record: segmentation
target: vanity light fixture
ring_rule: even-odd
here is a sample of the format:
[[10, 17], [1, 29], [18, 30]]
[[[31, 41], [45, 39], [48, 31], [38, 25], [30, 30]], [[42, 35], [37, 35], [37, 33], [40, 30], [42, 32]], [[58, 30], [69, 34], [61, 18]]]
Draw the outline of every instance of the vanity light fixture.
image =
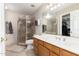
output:
[[51, 7], [51, 11], [61, 6], [63, 4], [56, 4], [55, 6]]

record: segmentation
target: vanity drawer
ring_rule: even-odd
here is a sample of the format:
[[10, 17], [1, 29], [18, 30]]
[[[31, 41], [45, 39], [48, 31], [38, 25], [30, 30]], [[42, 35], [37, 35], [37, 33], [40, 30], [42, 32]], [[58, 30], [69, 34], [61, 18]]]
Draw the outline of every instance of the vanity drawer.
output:
[[37, 42], [42, 45], [44, 45], [44, 42], [40, 40]]
[[50, 50], [51, 51], [57, 54], [58, 55], [60, 55], [60, 53], [59, 49], [60, 51], [59, 47], [57, 47], [51, 44], [44, 42], [44, 46]]

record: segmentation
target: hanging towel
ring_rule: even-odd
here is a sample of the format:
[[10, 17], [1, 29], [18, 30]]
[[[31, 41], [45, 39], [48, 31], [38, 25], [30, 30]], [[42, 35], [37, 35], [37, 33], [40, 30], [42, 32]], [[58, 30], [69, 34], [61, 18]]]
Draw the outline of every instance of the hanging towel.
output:
[[9, 22], [9, 33], [12, 34], [13, 32], [12, 24], [13, 23]]

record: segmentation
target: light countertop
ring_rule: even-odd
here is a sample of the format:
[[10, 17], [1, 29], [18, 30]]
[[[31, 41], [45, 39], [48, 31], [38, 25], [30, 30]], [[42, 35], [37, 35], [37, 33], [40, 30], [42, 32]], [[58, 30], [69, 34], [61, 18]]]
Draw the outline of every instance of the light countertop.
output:
[[62, 36], [54, 35], [47, 34], [44, 34], [40, 35], [34, 35], [34, 37], [39, 39], [40, 40], [44, 41], [57, 46], [61, 48], [65, 49], [69, 51], [79, 55], [79, 38], [66, 37]]

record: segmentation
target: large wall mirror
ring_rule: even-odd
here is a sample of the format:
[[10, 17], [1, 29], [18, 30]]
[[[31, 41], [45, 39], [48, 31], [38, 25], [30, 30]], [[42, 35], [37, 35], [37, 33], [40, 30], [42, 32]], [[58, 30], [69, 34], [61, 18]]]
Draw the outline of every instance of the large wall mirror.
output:
[[[55, 35], [65, 36], [78, 37], [79, 39], [79, 6], [77, 6], [77, 4], [71, 4], [71, 6], [70, 4], [68, 8], [66, 5], [66, 8], [62, 8], [59, 10], [53, 10], [53, 12], [49, 11], [49, 12], [43, 14], [44, 18], [42, 16], [41, 24], [42, 22], [42, 31], [41, 32], [43, 33]], [[53, 17], [46, 19], [48, 18], [45, 18], [47, 14], [49, 14]], [[73, 6], [72, 7], [72, 5], [73, 5]], [[76, 6], [76, 7], [75, 8], [75, 6]], [[78, 5], [79, 5], [79, 4], [78, 4]]]

